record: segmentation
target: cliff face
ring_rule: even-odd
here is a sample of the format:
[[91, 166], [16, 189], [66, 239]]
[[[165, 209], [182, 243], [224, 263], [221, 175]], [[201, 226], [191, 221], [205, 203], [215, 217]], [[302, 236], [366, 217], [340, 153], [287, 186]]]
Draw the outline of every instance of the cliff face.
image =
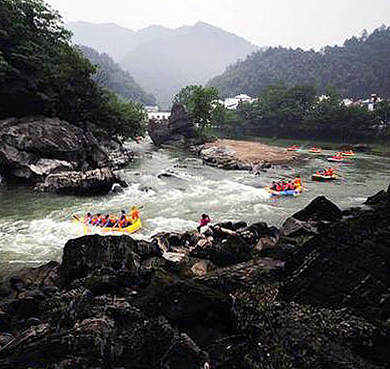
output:
[[23, 270], [0, 289], [0, 369], [23, 368], [34, 363], [37, 367], [76, 368], [281, 368], [388, 368], [390, 364], [389, 294], [390, 256], [390, 188], [368, 199], [369, 208], [351, 209], [343, 212], [325, 198], [320, 197], [285, 222], [280, 230], [261, 222], [249, 226], [244, 222], [215, 224], [202, 234], [196, 232], [156, 234], [151, 241], [138, 241], [126, 236], [87, 236], [68, 241], [64, 248], [62, 264], [51, 262], [39, 268]]

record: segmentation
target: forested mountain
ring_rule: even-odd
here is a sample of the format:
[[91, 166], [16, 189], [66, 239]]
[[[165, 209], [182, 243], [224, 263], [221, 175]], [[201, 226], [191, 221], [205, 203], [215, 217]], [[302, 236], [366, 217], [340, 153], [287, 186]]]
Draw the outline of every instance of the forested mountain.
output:
[[140, 87], [129, 73], [125, 71], [116, 63], [113, 60], [107, 53], [100, 53], [90, 47], [84, 46], [79, 46], [84, 55], [95, 65], [97, 65], [97, 70], [93, 78], [100, 85], [109, 89], [125, 98], [143, 103], [147, 105], [153, 105], [157, 103], [153, 95], [147, 93]]
[[84, 23], [68, 23], [67, 27], [74, 33], [73, 41], [92, 47], [101, 52], [107, 52], [118, 59], [126, 52], [126, 56], [120, 61], [120, 65], [129, 72], [142, 87], [154, 94], [159, 103], [167, 107], [171, 102], [174, 95], [184, 86], [190, 84], [202, 84], [212, 77], [224, 71], [227, 66], [241, 58], [245, 57], [257, 48], [244, 39], [221, 29], [199, 21], [195, 26], [186, 26], [175, 29], [169, 29], [159, 26], [152, 26], [136, 32], [131, 31], [110, 25], [92, 25]]
[[100, 87], [93, 79], [95, 69], [87, 58], [76, 48], [71, 45], [69, 32], [63, 28], [60, 15], [40, 0], [1, 0], [0, 5], [0, 119], [11, 117], [21, 117], [31, 115], [41, 115], [60, 118], [70, 123], [84, 128], [89, 123], [104, 129], [108, 135], [126, 137], [133, 136], [141, 130], [140, 120], [145, 116], [140, 104], [120, 101], [114, 93]]
[[279, 47], [256, 52], [248, 56], [246, 60], [238, 62], [230, 67], [221, 75], [209, 81], [208, 85], [218, 88], [221, 96], [232, 96], [242, 93], [257, 97], [265, 87], [277, 83], [282, 83], [288, 87], [299, 85], [314, 85], [319, 93], [323, 93], [328, 85], [335, 86], [341, 95], [347, 97], [359, 98], [366, 97], [373, 93], [383, 96], [390, 96], [390, 28], [382, 26], [369, 35], [365, 31], [360, 38], [354, 37], [345, 41], [344, 46], [326, 47], [319, 52], [296, 49], [290, 49]]

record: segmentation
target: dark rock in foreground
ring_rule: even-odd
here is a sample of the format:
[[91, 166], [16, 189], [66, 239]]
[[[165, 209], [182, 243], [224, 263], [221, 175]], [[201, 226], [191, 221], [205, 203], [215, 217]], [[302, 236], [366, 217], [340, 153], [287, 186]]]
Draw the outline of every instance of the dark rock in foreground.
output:
[[313, 200], [310, 204], [303, 209], [293, 215], [293, 218], [297, 219], [301, 221], [310, 221], [308, 220], [317, 221], [336, 221], [342, 219], [342, 213], [340, 209], [334, 204], [323, 196], [319, 196]]
[[355, 216], [331, 224], [289, 255], [286, 262], [286, 273], [288, 277], [283, 290], [287, 299], [316, 305], [332, 307], [348, 307], [356, 313], [374, 319], [388, 319], [390, 315], [390, 223], [390, 203], [386, 199], [390, 193], [383, 191], [378, 198], [382, 201], [367, 201], [377, 204], [374, 209], [362, 211]]

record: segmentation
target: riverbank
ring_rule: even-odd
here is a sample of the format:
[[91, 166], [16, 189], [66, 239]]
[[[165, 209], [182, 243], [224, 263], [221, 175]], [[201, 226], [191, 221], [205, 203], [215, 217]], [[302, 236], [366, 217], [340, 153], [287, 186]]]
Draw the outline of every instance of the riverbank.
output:
[[258, 142], [222, 139], [220, 139], [213, 142], [209, 142], [199, 147], [193, 148], [193, 151], [198, 152], [204, 163], [224, 169], [250, 170], [255, 172], [270, 168], [273, 165], [281, 165], [290, 163], [298, 158], [299, 154], [287, 150], [279, 147]]
[[267, 162], [271, 164], [285, 164], [296, 159], [298, 155], [296, 153], [287, 151], [285, 149], [267, 144], [258, 142], [224, 139], [220, 139], [211, 143], [206, 143], [205, 146], [207, 148], [211, 147], [224, 148], [233, 152], [233, 156], [238, 160], [243, 162], [252, 163]]
[[244, 222], [227, 222], [215, 224], [203, 235], [193, 232], [164, 232], [157, 234], [149, 241], [135, 240], [128, 236], [87, 236], [67, 241], [61, 263], [51, 262], [38, 268], [21, 271], [0, 288], [0, 368], [19, 369], [34, 362], [38, 367], [119, 368], [236, 368], [325, 367], [344, 367], [346, 362], [350, 368], [387, 368], [390, 363], [387, 347], [390, 340], [390, 330], [386, 322], [390, 317], [388, 250], [390, 246], [390, 188], [368, 199], [365, 203], [371, 207], [342, 211], [325, 197], [319, 197], [291, 217], [278, 229], [261, 222], [249, 225]]

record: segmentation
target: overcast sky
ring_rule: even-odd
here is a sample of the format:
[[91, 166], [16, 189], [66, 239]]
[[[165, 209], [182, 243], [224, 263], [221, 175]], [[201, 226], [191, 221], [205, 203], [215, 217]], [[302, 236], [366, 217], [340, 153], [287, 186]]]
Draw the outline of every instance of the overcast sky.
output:
[[342, 44], [345, 39], [360, 34], [364, 28], [370, 32], [383, 24], [390, 26], [390, 0], [205, 0], [46, 0], [52, 7], [60, 12], [65, 21], [86, 21], [94, 23], [101, 23], [112, 22], [131, 29], [136, 30], [156, 24], [171, 28], [175, 28], [185, 25], [192, 25], [198, 21], [203, 21], [219, 27], [243, 37], [255, 44], [261, 46], [273, 46], [277, 45], [316, 49], [327, 45]]

